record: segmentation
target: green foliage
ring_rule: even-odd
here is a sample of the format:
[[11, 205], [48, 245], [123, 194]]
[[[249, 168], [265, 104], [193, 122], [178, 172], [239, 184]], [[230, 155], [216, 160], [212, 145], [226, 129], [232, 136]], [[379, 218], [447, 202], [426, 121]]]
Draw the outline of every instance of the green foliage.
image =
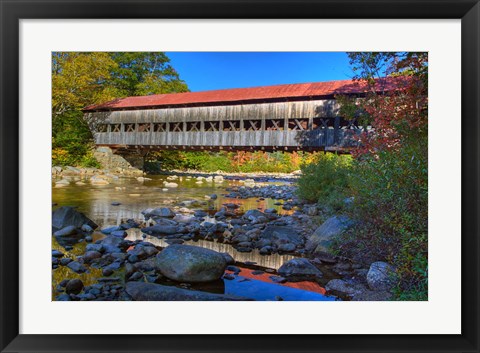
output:
[[151, 172], [159, 172], [158, 164], [160, 164], [161, 169], [166, 170], [176, 169], [185, 170], [190, 169], [208, 172], [222, 171], [227, 172], [241, 172], [245, 173], [254, 172], [278, 172], [289, 173], [299, 169], [301, 164], [308, 164], [317, 155], [312, 153], [299, 153], [295, 152], [291, 153], [275, 152], [271, 153], [261, 152], [229, 152], [225, 151], [219, 152], [195, 152], [173, 151], [163, 151], [152, 153], [148, 157], [148, 164]]
[[69, 112], [61, 115], [61, 118], [54, 119], [52, 123], [52, 161], [53, 165], [60, 165], [64, 166], [69, 165], [89, 167], [99, 167], [98, 163], [93, 156], [92, 151], [94, 147], [92, 141], [91, 133], [84, 121], [80, 112]]
[[328, 209], [337, 211], [343, 208], [344, 204], [344, 199], [349, 196], [350, 183], [352, 170], [352, 158], [348, 155], [338, 155], [331, 153], [320, 154], [317, 161], [302, 167], [302, 176], [298, 182], [298, 193], [300, 197], [311, 202], [318, 202], [319, 205]]
[[115, 98], [115, 93], [109, 83], [111, 76], [111, 72], [115, 69], [117, 65], [110, 57], [108, 53], [95, 52], [91, 53], [69, 52], [54, 52], [52, 55], [52, 108], [53, 120], [66, 113], [71, 113], [80, 110], [87, 105], [103, 102]]
[[390, 247], [386, 249], [373, 249], [378, 253], [382, 254], [397, 266], [399, 273], [402, 277], [404, 289], [414, 286], [426, 279], [428, 215], [428, 183], [427, 160], [427, 140], [423, 139], [404, 145], [398, 152], [384, 151], [379, 154], [378, 159], [371, 158], [360, 161], [355, 169], [355, 178], [352, 178], [352, 187], [355, 192], [355, 215], [364, 221], [365, 232], [372, 237], [381, 236]]
[[117, 97], [132, 96], [138, 96], [156, 94], [182, 92], [187, 92], [188, 88], [185, 82], [179, 79], [179, 75], [176, 71], [170, 64], [170, 60], [164, 52], [114, 52], [110, 54], [111, 58], [118, 66], [112, 70], [112, 79], [110, 83], [115, 89]]

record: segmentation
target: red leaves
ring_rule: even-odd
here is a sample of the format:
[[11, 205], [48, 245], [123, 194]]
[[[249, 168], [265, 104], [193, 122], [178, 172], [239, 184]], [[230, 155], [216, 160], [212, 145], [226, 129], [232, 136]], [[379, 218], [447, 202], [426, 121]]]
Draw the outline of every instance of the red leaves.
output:
[[[426, 131], [428, 123], [428, 91], [426, 82], [427, 78], [426, 69], [423, 67], [425, 59], [422, 57], [421, 63], [413, 58], [408, 58], [408, 63], [401, 61], [396, 64], [398, 69], [406, 66], [424, 70], [419, 74], [411, 73], [405, 76], [406, 79], [401, 81], [402, 83], [397, 90], [381, 94], [373, 93], [367, 96], [362, 102], [362, 107], [369, 117], [373, 129], [364, 133], [357, 137], [362, 145], [354, 151], [354, 156], [360, 156], [366, 154], [374, 155], [381, 150], [394, 150], [399, 148], [403, 139], [413, 132]], [[372, 92], [379, 91], [372, 88]]]

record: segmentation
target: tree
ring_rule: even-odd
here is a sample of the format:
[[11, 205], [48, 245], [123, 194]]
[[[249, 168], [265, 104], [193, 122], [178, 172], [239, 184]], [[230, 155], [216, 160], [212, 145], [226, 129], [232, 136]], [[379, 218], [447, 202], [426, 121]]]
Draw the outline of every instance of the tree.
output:
[[166, 93], [187, 92], [188, 88], [185, 82], [179, 78], [179, 74], [176, 71], [170, 64], [170, 60], [165, 53], [159, 52], [152, 53], [148, 52], [115, 52], [110, 54], [112, 59], [118, 65], [112, 72], [112, 79], [111, 83], [116, 90], [118, 96], [132, 96], [158, 94]]
[[75, 111], [79, 111], [87, 105], [103, 102], [113, 99], [116, 93], [109, 84], [111, 73], [118, 66], [107, 53], [96, 52], [90, 53], [56, 52], [52, 56], [52, 113], [54, 118], [66, 113], [71, 113]]
[[[427, 134], [428, 110], [428, 54], [411, 52], [406, 53], [386, 52], [363, 52], [361, 53], [348, 53], [353, 69], [356, 73], [355, 80], [366, 82], [370, 88], [365, 98], [353, 100], [346, 97], [338, 97], [343, 105], [341, 112], [347, 117], [351, 118], [361, 116], [363, 122], [372, 126], [373, 130], [363, 132], [358, 138], [361, 146], [353, 153], [357, 155], [374, 154], [382, 150], [399, 149], [403, 140], [414, 138]], [[385, 84], [388, 81], [383, 79], [386, 75], [395, 80], [397, 86], [396, 90], [387, 91]]]

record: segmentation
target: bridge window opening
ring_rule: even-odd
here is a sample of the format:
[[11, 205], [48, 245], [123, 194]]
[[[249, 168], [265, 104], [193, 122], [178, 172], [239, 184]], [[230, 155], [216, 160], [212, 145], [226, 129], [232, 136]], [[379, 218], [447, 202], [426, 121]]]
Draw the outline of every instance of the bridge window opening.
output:
[[174, 127], [170, 130], [173, 132], [182, 132], [183, 130], [183, 123], [181, 122], [177, 123], [171, 123], [171, 127], [172, 126]]
[[267, 119], [265, 122], [266, 127], [265, 125], [266, 130], [273, 131], [277, 130], [278, 131], [282, 131], [284, 130], [284, 126], [285, 124], [283, 118], [282, 120], [272, 119]]
[[291, 130], [297, 130], [301, 131], [310, 129], [308, 127], [309, 119], [293, 119], [288, 121], [288, 129]]
[[240, 121], [224, 121], [223, 125], [224, 123], [223, 131], [240, 131]]
[[125, 124], [125, 132], [135, 132], [135, 124]]
[[189, 132], [199, 132], [200, 130], [200, 122], [186, 122], [187, 126], [186, 131]]
[[219, 131], [220, 129], [220, 122], [205, 122], [205, 131]]
[[154, 126], [154, 132], [166, 132], [166, 123], [155, 123]]
[[355, 130], [360, 129], [358, 122], [356, 118], [352, 119], [342, 119], [341, 124], [342, 125], [341, 128], [344, 129], [351, 130]]
[[108, 125], [106, 124], [98, 124], [97, 127], [97, 132], [101, 133], [105, 133], [108, 132]]
[[121, 132], [121, 124], [111, 124], [110, 127], [110, 131], [113, 132]]
[[149, 123], [143, 123], [138, 125], [138, 132], [150, 132], [151, 130], [151, 124]]
[[334, 128], [334, 119], [320, 118], [313, 118], [313, 124], [312, 129], [314, 130], [319, 129], [323, 129]]
[[247, 131], [257, 131], [261, 129], [261, 120], [244, 120], [244, 129]]

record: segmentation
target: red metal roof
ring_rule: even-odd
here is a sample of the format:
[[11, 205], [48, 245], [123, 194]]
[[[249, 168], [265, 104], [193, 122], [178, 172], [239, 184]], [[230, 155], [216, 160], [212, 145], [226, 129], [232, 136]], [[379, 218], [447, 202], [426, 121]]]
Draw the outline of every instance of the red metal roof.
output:
[[[221, 104], [230, 103], [264, 101], [284, 99], [289, 99], [331, 96], [337, 94], [352, 94], [365, 93], [368, 89], [367, 83], [350, 80], [342, 80], [340, 81], [320, 82], [266, 86], [246, 88], [226, 89], [195, 92], [177, 93], [127, 97], [96, 105], [91, 105], [84, 108], [84, 111], [134, 109], [175, 106], [185, 106], [205, 104]], [[398, 80], [391, 78], [380, 79], [382, 88], [386, 90], [392, 90], [398, 87]]]

